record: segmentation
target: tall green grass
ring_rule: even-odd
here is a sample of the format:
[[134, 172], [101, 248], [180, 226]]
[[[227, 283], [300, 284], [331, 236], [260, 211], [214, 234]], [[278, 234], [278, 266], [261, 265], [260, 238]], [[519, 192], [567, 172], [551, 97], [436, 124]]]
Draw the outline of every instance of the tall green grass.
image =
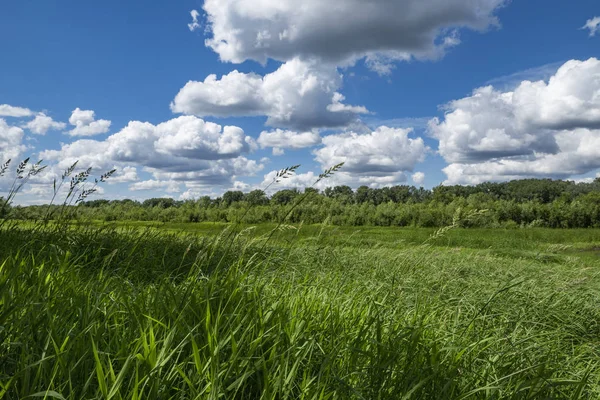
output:
[[5, 225], [0, 232], [0, 397], [10, 399], [40, 398], [71, 399], [483, 399], [596, 398], [600, 395], [598, 345], [600, 334], [599, 284], [596, 270], [575, 257], [565, 256], [551, 263], [533, 258], [513, 258], [482, 251], [460, 251], [428, 245], [385, 247], [356, 243], [348, 247], [341, 236], [336, 244], [325, 229], [303, 241], [297, 227], [280, 226], [272, 234], [231, 228], [217, 235], [205, 237], [145, 229], [54, 225]]

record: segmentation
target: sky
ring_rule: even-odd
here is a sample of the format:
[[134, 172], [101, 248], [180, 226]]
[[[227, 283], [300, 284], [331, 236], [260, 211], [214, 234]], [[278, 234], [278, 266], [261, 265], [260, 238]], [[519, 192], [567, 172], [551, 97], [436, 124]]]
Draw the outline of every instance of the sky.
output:
[[309, 187], [323, 169], [344, 162], [343, 169], [317, 187], [340, 185], [380, 187], [403, 184], [427, 187], [529, 178], [592, 180], [600, 170], [600, 4], [595, 0], [367, 0], [222, 0], [142, 1], [6, 0], [0, 6], [0, 47], [3, 56], [0, 68], [0, 163], [12, 158], [14, 167], [0, 179], [0, 197], [10, 188], [18, 159], [43, 160], [48, 169], [31, 180], [16, 201], [25, 204], [49, 202], [53, 183], [76, 160], [80, 169], [92, 168], [94, 176], [117, 169], [95, 196], [109, 199], [167, 197], [181, 200], [220, 195], [226, 190], [252, 190], [266, 187], [280, 168], [301, 164], [295, 176], [270, 188]]

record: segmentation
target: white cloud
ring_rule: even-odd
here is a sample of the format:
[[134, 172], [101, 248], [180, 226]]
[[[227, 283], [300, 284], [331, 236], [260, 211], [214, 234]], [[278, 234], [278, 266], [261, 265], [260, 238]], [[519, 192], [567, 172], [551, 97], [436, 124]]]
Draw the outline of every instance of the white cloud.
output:
[[153, 174], [154, 177], [161, 180], [172, 180], [186, 182], [186, 184], [197, 183], [204, 185], [224, 185], [234, 181], [240, 176], [253, 176], [264, 168], [263, 161], [250, 160], [245, 157], [241, 156], [232, 159], [212, 160], [202, 160], [184, 165], [176, 165], [160, 168], [148, 167], [144, 169]]
[[388, 52], [383, 54], [381, 53], [373, 53], [366, 56], [365, 61], [366, 66], [371, 70], [377, 73], [378, 75], [383, 76], [391, 75], [392, 72], [395, 68], [395, 63], [398, 61], [409, 61], [411, 58], [411, 54], [404, 52]]
[[213, 74], [209, 75], [203, 82], [195, 81], [190, 81], [179, 91], [170, 107], [175, 112], [204, 116], [208, 115], [220, 117], [247, 115], [253, 116], [266, 113], [268, 108], [260, 92], [263, 84], [263, 77], [253, 73], [245, 74], [235, 70], [219, 79]]
[[556, 133], [559, 150], [556, 154], [542, 153], [537, 153], [529, 157], [504, 158], [487, 160], [479, 163], [452, 163], [443, 169], [449, 179], [444, 183], [455, 184], [475, 184], [487, 181], [503, 181], [529, 177], [565, 179], [575, 175], [580, 175], [600, 168], [600, 130], [576, 129], [571, 131], [561, 131]]
[[253, 144], [251, 138], [246, 136], [241, 128], [233, 126], [222, 127], [214, 123], [206, 122], [201, 119], [191, 116], [183, 116], [160, 124], [156, 127], [158, 138], [154, 144], [155, 148], [159, 153], [183, 157], [207, 160], [237, 157], [244, 152], [248, 152]]
[[[288, 178], [279, 180], [276, 184], [271, 185], [267, 191], [269, 195], [280, 190], [289, 189], [298, 189], [302, 190], [305, 188], [310, 187], [318, 180], [318, 175], [311, 171], [304, 173], [299, 173], [289, 176]], [[273, 170], [263, 176], [263, 181], [255, 188], [261, 189], [266, 187], [273, 182], [276, 177], [278, 172], [277, 170]], [[327, 185], [317, 185], [317, 189], [323, 189], [328, 186], [332, 186], [330, 180]]]
[[569, 129], [577, 127], [600, 128], [600, 60], [593, 57], [585, 61], [573, 60], [568, 61], [559, 68], [555, 75], [549, 79], [548, 84], [542, 81], [532, 82], [524, 82], [514, 91], [515, 105], [519, 119], [536, 126], [554, 129]]
[[108, 120], [95, 120], [95, 112], [91, 110], [81, 110], [80, 108], [76, 108], [69, 119], [69, 123], [76, 127], [67, 133], [71, 136], [92, 136], [105, 133], [109, 131], [112, 122]]
[[62, 130], [66, 128], [66, 123], [54, 121], [52, 118], [43, 113], [38, 113], [35, 118], [23, 126], [32, 132], [32, 133], [40, 135], [45, 135], [48, 130]]
[[[339, 91], [342, 85], [342, 77], [337, 68], [351, 65], [365, 57], [367, 66], [382, 75], [389, 74], [398, 60], [433, 59], [441, 57], [447, 49], [460, 43], [459, 30], [463, 28], [482, 31], [499, 24], [494, 12], [509, 0], [376, 0], [372, 1], [352, 0], [263, 0], [256, 2], [241, 0], [206, 0], [203, 7], [207, 20], [206, 29], [210, 36], [204, 43], [219, 54], [222, 61], [240, 63], [250, 59], [265, 63], [270, 58], [284, 63], [276, 70], [263, 76], [253, 73], [242, 73], [235, 70], [220, 78], [211, 74], [203, 81], [189, 81], [178, 93], [171, 105], [173, 112], [206, 117], [266, 116], [268, 126], [300, 130], [319, 128], [349, 127], [355, 125], [359, 115], [369, 113], [365, 106], [344, 104], [344, 97]], [[189, 28], [195, 30], [199, 14], [194, 10]], [[332, 11], [336, 22], [332, 24]]]
[[207, 194], [205, 192], [194, 189], [189, 189], [185, 191], [179, 196], [179, 200], [183, 201], [190, 200], [195, 200], [202, 196]]
[[424, 182], [425, 178], [425, 174], [422, 172], [415, 172], [411, 177], [413, 182], [417, 185], [422, 185]]
[[505, 157], [531, 154], [535, 151], [548, 152], [556, 152], [556, 144], [553, 136], [546, 131], [533, 132], [527, 129], [522, 129], [523, 121], [515, 114], [519, 113], [514, 104], [514, 96], [512, 92], [501, 93], [489, 86], [482, 88], [476, 89], [471, 96], [451, 102], [448, 106], [449, 111], [441, 123], [436, 117], [430, 122], [430, 130], [434, 137], [439, 140], [439, 153], [449, 162], [461, 162], [478, 161], [496, 157]]
[[267, 124], [271, 126], [284, 127], [301, 130], [323, 127], [335, 127], [346, 126], [357, 120], [357, 114], [368, 112], [364, 107], [341, 104], [343, 96], [336, 91], [342, 86], [342, 77], [335, 66], [294, 59], [280, 66], [276, 71], [262, 76], [252, 73], [241, 73], [235, 70], [217, 80], [216, 75], [210, 75], [203, 81], [190, 81], [180, 90], [171, 104], [171, 108], [173, 112], [203, 116], [227, 117], [238, 116], [268, 116]]
[[0, 164], [5, 162], [10, 158], [15, 165], [21, 160], [18, 160], [25, 148], [25, 147], [22, 143], [24, 132], [20, 127], [12, 126], [8, 125], [5, 120], [0, 118]]
[[[344, 166], [343, 168], [332, 176], [322, 180], [315, 184], [319, 177], [321, 171], [317, 172], [310, 171], [305, 173], [298, 173], [280, 181], [268, 188], [268, 195], [280, 190], [287, 189], [298, 189], [302, 191], [310, 186], [320, 190], [330, 187], [341, 185], [347, 185], [354, 188], [364, 185], [373, 188], [378, 188], [396, 185], [407, 181], [406, 173], [400, 172], [392, 174], [374, 175], [358, 175], [346, 172]], [[278, 171], [274, 170], [264, 175], [263, 180], [256, 188], [261, 189], [272, 183]]]
[[172, 181], [147, 180], [138, 182], [129, 185], [129, 190], [135, 191], [154, 190], [162, 190], [168, 193], [175, 193], [180, 192], [180, 187], [181, 183]]
[[296, 149], [312, 147], [321, 143], [321, 138], [318, 132], [316, 131], [299, 132], [278, 129], [269, 132], [265, 131], [261, 132], [257, 141], [261, 148], [272, 147], [274, 155], [282, 155], [282, 151], [287, 148]]
[[200, 13], [196, 10], [195, 9], [191, 11], [190, 14], [192, 18], [192, 23], [189, 23], [188, 26], [189, 30], [193, 32], [194, 31], [200, 29], [201, 27], [200, 23], [198, 22], [198, 18], [200, 15]]
[[88, 125], [95, 120], [95, 112], [91, 110], [81, 110], [80, 108], [76, 108], [72, 113], [69, 119], [69, 123], [74, 126], [79, 125]]
[[344, 162], [344, 171], [359, 175], [383, 176], [406, 171], [411, 171], [417, 162], [422, 161], [427, 149], [422, 138], [408, 138], [413, 129], [390, 128], [383, 126], [368, 134], [359, 134], [351, 132], [325, 136], [322, 140], [324, 147], [314, 151], [316, 161], [320, 163], [322, 167], [326, 167]]
[[235, 181], [232, 187], [227, 190], [236, 191], [240, 191], [247, 192], [251, 190], [252, 190], [252, 185], [246, 183], [241, 181]]
[[582, 177], [574, 179], [572, 180], [576, 183], [589, 183], [587, 184], [594, 182], [595, 179], [600, 178], [600, 172], [599, 172], [593, 177]]
[[586, 24], [580, 29], [587, 29], [590, 31], [589, 36], [592, 37], [596, 35], [596, 33], [600, 31], [600, 16], [599, 18], [598, 16], [593, 18], [586, 21]]
[[132, 166], [126, 166], [122, 167], [115, 166], [116, 171], [114, 175], [109, 178], [108, 183], [112, 184], [130, 182], [136, 182], [139, 178], [137, 172], [137, 168]]
[[333, 181], [337, 184], [347, 184], [353, 186], [364, 184], [375, 186], [384, 186], [406, 181], [405, 172], [412, 171], [415, 165], [423, 160], [428, 149], [425, 145], [422, 138], [408, 138], [413, 129], [399, 129], [382, 126], [369, 133], [360, 134], [353, 132], [347, 132], [323, 137], [322, 141], [324, 146], [314, 151], [315, 159], [324, 169], [343, 162], [344, 166], [341, 171], [334, 176]]
[[212, 35], [205, 43], [217, 53], [223, 61], [238, 63], [251, 59], [264, 63], [269, 58], [286, 62], [298, 56], [305, 58], [315, 57], [337, 63], [346, 63], [367, 56], [394, 59], [398, 57], [438, 57], [448, 47], [458, 43], [456, 28], [467, 28], [481, 31], [499, 24], [494, 13], [506, 0], [404, 0], [400, 1], [378, 0], [371, 1], [355, 0], [263, 0], [256, 2], [241, 0], [205, 0], [204, 7], [208, 21], [208, 30]]
[[22, 194], [32, 196], [40, 199], [34, 203], [36, 204], [42, 204], [48, 201], [47, 199], [52, 198], [52, 188], [47, 185], [30, 185], [25, 188], [22, 192]]
[[327, 110], [333, 112], [348, 112], [358, 114], [365, 114], [370, 112], [363, 106], [354, 106], [341, 103], [345, 100], [345, 96], [340, 93], [336, 92], [333, 94], [332, 103], [327, 106]]
[[0, 197], [4, 195], [10, 188], [15, 177], [16, 173], [15, 171], [20, 161], [25, 157], [23, 153], [27, 148], [22, 143], [24, 134], [23, 130], [19, 127], [8, 125], [5, 120], [0, 118], [0, 167], [9, 160], [11, 160], [8, 169], [0, 178]]
[[403, 117], [388, 119], [382, 119], [373, 117], [363, 118], [365, 124], [375, 130], [377, 126], [386, 126], [396, 128], [405, 128], [424, 129], [428, 127], [429, 122], [432, 118], [431, 116], [429, 117]]
[[[499, 24], [494, 12], [509, 0], [377, 0], [367, 2], [360, 0], [264, 0], [249, 2], [245, 0], [206, 0], [203, 6], [207, 20], [206, 30], [211, 36], [204, 43], [219, 54], [221, 61], [240, 63], [252, 59], [265, 64], [268, 59], [284, 62], [277, 70], [263, 76], [252, 73], [242, 73], [235, 70], [219, 78], [211, 74], [203, 81], [189, 81], [178, 93], [171, 105], [172, 112], [206, 117], [266, 116], [268, 126], [300, 130], [354, 126], [360, 114], [370, 113], [365, 106], [344, 104], [344, 97], [339, 91], [342, 85], [342, 77], [337, 68], [351, 65], [365, 57], [367, 66], [381, 75], [389, 74], [398, 60], [433, 59], [441, 57], [447, 49], [460, 44], [459, 29], [464, 28], [482, 31]], [[193, 9], [190, 30], [199, 28], [199, 12]], [[332, 11], [336, 16], [332, 24]]]
[[[60, 150], [49, 150], [41, 152], [41, 157], [47, 160], [57, 161], [57, 170], [63, 170], [79, 159], [79, 165], [90, 167], [103, 172], [118, 166], [126, 173], [125, 168], [137, 166], [152, 174], [156, 180], [163, 181], [197, 182], [209, 185], [225, 185], [234, 181], [236, 176], [245, 176], [252, 175], [263, 168], [263, 163], [245, 158], [242, 154], [251, 151], [255, 144], [240, 128], [229, 126], [224, 127], [192, 116], [182, 116], [156, 125], [146, 122], [132, 121], [123, 129], [102, 141], [87, 139], [82, 139], [63, 145]], [[128, 170], [127, 174], [133, 176], [137, 171]]]
[[0, 117], [14, 117], [19, 118], [33, 116], [34, 112], [27, 108], [17, 107], [6, 104], [0, 104]]
[[448, 176], [446, 183], [477, 183], [488, 180], [497, 181], [533, 176], [567, 177], [588, 172], [600, 166], [600, 138], [600, 61], [594, 58], [584, 61], [572, 60], [563, 64], [548, 81], [523, 81], [513, 91], [501, 92], [490, 86], [476, 89], [471, 96], [447, 104], [447, 112], [443, 120], [433, 119], [430, 123], [430, 133], [440, 141], [439, 152], [451, 164], [443, 170]]
[[[53, 188], [52, 181], [55, 177], [60, 180], [60, 178], [51, 174], [47, 174], [45, 170], [42, 174], [46, 175], [46, 179], [41, 180], [36, 177], [29, 182], [15, 199], [15, 203], [22, 205], [39, 205], [48, 204], [51, 200], [53, 196]], [[69, 185], [66, 184], [59, 188], [57, 186], [58, 191], [56, 195], [55, 202], [60, 204], [67, 197], [69, 190]], [[86, 197], [86, 200], [91, 200], [94, 198], [103, 197], [106, 193], [104, 187], [97, 185], [94, 192], [90, 194]], [[93, 184], [85, 183], [82, 188], [90, 189]]]

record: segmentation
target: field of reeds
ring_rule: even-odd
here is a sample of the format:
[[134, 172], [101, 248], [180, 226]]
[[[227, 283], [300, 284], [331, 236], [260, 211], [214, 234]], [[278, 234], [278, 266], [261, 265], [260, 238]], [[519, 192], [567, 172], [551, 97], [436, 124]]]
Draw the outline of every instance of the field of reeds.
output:
[[29, 224], [7, 222], [0, 233], [0, 398], [96, 399], [481, 399], [598, 398], [600, 394], [599, 370], [600, 298], [596, 245], [600, 244], [599, 231], [497, 230], [449, 230], [444, 232], [374, 228], [366, 231], [320, 226], [262, 226], [254, 227], [204, 225], [205, 233], [179, 226], [156, 226]]

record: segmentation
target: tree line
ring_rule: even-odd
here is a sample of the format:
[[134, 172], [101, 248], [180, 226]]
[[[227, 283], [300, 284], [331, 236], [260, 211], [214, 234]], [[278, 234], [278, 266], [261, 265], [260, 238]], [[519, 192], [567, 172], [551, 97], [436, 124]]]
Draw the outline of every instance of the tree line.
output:
[[[488, 182], [472, 186], [438, 186], [430, 190], [404, 185], [380, 188], [360, 187], [355, 190], [348, 186], [333, 186], [320, 191], [313, 188], [280, 190], [269, 196], [262, 190], [254, 190], [247, 193], [240, 191], [228, 191], [218, 198], [203, 197], [193, 200], [180, 201], [170, 198], [151, 198], [141, 202], [133, 200], [90, 200], [73, 207], [75, 218], [109, 221], [216, 222], [240, 222], [247, 223], [280, 222], [286, 217], [288, 222], [327, 223], [338, 225], [352, 225], [436, 227], [446, 226], [454, 222], [465, 227], [526, 227], [577, 228], [600, 227], [600, 178], [588, 183], [546, 179], [525, 179], [501, 183]], [[41, 219], [47, 212], [49, 206], [16, 206], [5, 211], [5, 217], [27, 220]]]

